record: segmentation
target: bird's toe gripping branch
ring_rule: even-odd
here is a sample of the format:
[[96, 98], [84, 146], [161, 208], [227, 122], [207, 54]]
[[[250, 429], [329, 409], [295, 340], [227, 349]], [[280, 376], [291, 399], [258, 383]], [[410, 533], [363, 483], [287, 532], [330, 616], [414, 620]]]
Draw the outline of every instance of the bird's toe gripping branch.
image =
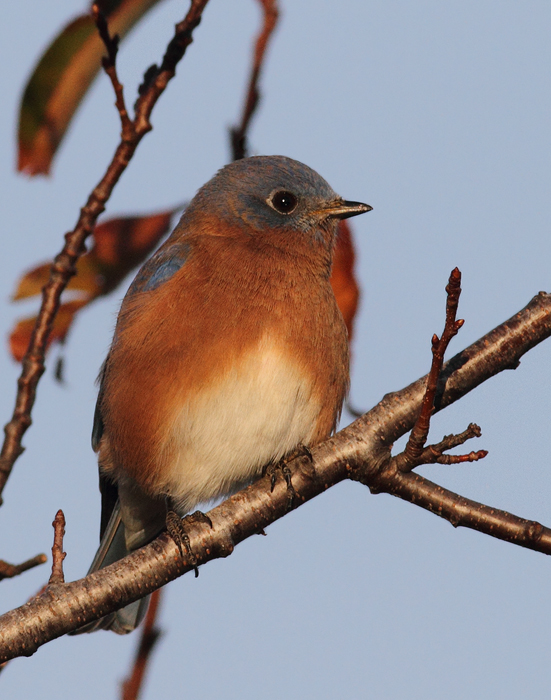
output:
[[277, 478], [277, 473], [280, 472], [285, 480], [287, 485], [288, 500], [287, 505], [287, 511], [292, 510], [298, 495], [292, 483], [292, 473], [289, 464], [297, 458], [301, 457], [306, 459], [311, 463], [313, 460], [312, 454], [308, 446], [300, 443], [290, 454], [280, 460], [276, 463], [270, 463], [263, 468], [263, 476], [270, 476], [271, 492], [273, 492]]
[[182, 519], [177, 513], [172, 510], [168, 510], [166, 517], [166, 528], [168, 533], [178, 548], [182, 558], [187, 558], [194, 569], [196, 579], [199, 574], [197, 559], [191, 548], [189, 535], [186, 530], [186, 524], [197, 523], [206, 523], [212, 528], [212, 522], [206, 514], [200, 511], [195, 512]]

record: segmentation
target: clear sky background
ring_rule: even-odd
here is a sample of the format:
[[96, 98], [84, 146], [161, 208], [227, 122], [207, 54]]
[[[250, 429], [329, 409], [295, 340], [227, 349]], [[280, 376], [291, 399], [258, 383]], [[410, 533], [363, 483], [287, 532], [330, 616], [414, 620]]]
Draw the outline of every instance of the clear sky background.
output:
[[[467, 322], [449, 351], [453, 354], [519, 310], [540, 290], [551, 291], [550, 134], [551, 100], [551, 5], [546, 0], [370, 1], [282, 0], [282, 19], [270, 51], [263, 81], [263, 100], [250, 138], [255, 154], [286, 154], [315, 168], [342, 196], [371, 203], [375, 210], [354, 221], [362, 297], [355, 341], [351, 398], [355, 406], [370, 409], [386, 392], [399, 389], [429, 370], [431, 334], [442, 330], [446, 279], [456, 264], [464, 274], [460, 314]], [[254, 699], [383, 700], [546, 699], [551, 685], [551, 568], [546, 557], [447, 523], [418, 508], [387, 495], [372, 496], [358, 483], [343, 483], [267, 529], [269, 535], [244, 542], [229, 559], [204, 566], [197, 581], [189, 575], [169, 585], [163, 600], [160, 622], [164, 633], [153, 660], [142, 698]], [[49, 178], [29, 180], [14, 173], [16, 116], [21, 89], [39, 54], [65, 22], [84, 7], [73, 0], [7, 3], [0, 26], [3, 82], [0, 139], [2, 181], [1, 332], [4, 338], [16, 317], [34, 310], [33, 304], [10, 305], [7, 300], [22, 269], [54, 256], [113, 152], [120, 127], [107, 78], [98, 79], [74, 121]], [[0, 509], [2, 558], [15, 563], [51, 547], [53, 516], [62, 507], [67, 520], [65, 573], [68, 580], [83, 576], [97, 546], [99, 519], [96, 462], [89, 441], [96, 390], [93, 383], [108, 346], [123, 289], [81, 313], [66, 347], [66, 385], [53, 381], [52, 360], [41, 383], [24, 454], [15, 467]], [[153, 115], [154, 131], [145, 138], [109, 203], [107, 215], [159, 210], [187, 199], [229, 159], [227, 129], [240, 115], [252, 40], [261, 16], [253, 0], [211, 1], [188, 53]], [[551, 344], [547, 342], [527, 355], [517, 371], [503, 373], [433, 420], [433, 440], [477, 421], [484, 435], [466, 447], [491, 452], [481, 464], [422, 467], [423, 474], [464, 495], [551, 525], [549, 436]], [[0, 677], [1, 695], [12, 700], [117, 698], [138, 638], [100, 633], [50, 642], [31, 658], [12, 661]], [[130, 104], [143, 69], [158, 59], [188, 3], [166, 0], [123, 42], [119, 64]], [[0, 584], [2, 611], [23, 603], [49, 577], [44, 567]], [[19, 367], [0, 349], [0, 422], [10, 419]]]

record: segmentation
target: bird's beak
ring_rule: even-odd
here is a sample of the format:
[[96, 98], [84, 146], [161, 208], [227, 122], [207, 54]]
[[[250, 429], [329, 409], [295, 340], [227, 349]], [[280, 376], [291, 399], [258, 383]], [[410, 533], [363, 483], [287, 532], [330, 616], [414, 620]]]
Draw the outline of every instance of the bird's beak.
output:
[[332, 202], [325, 208], [324, 207], [323, 212], [326, 216], [333, 217], [340, 219], [346, 219], [372, 210], [374, 208], [369, 205], [359, 202], [351, 201], [347, 201], [339, 199]]

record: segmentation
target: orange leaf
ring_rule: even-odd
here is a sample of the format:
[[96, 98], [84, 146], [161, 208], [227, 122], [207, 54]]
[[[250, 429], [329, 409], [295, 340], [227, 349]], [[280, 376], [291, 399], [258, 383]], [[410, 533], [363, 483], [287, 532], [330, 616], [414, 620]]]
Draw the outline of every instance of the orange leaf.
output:
[[[85, 300], [79, 300], [65, 303], [61, 305], [55, 319], [52, 331], [48, 341], [48, 347], [55, 341], [62, 341], [64, 340], [71, 325], [75, 314], [89, 301]], [[20, 320], [12, 331], [9, 338], [10, 350], [12, 355], [16, 361], [21, 361], [29, 345], [37, 317], [33, 317]]]
[[[84, 306], [99, 296], [107, 295], [117, 287], [131, 270], [142, 262], [151, 253], [168, 230], [173, 216], [177, 209], [145, 216], [123, 217], [108, 220], [96, 227], [92, 237], [94, 241], [92, 248], [77, 261], [77, 273], [69, 282], [66, 290], [80, 293], [78, 298], [61, 305], [54, 324], [54, 330], [49, 342], [64, 340], [72, 322], [74, 315]], [[18, 300], [39, 295], [43, 287], [49, 281], [51, 262], [38, 266], [25, 273], [19, 281], [12, 299]], [[10, 349], [13, 357], [19, 362], [27, 349], [36, 317], [20, 320], [10, 335]]]
[[48, 281], [51, 267], [51, 263], [46, 263], [32, 269], [21, 277], [18, 283], [16, 290], [12, 296], [12, 301], [19, 300], [40, 294], [43, 287]]
[[343, 315], [349, 334], [349, 341], [352, 337], [353, 326], [359, 299], [359, 288], [354, 274], [355, 258], [354, 248], [350, 226], [346, 220], [340, 220], [338, 227], [338, 232], [331, 278], [331, 284], [340, 310]]
[[[77, 17], [66, 26], [45, 51], [35, 68], [25, 88], [20, 108], [18, 138], [19, 142], [18, 169], [32, 175], [48, 173], [54, 155], [76, 110], [101, 67], [101, 58], [106, 52], [91, 16], [87, 14]], [[146, 12], [160, 0], [100, 0], [98, 3], [108, 19], [110, 33], [123, 37]]]
[[[102, 293], [105, 281], [102, 269], [93, 255], [86, 253], [77, 262], [77, 275], [72, 277], [67, 286], [67, 290], [83, 292], [87, 297], [94, 298]], [[49, 280], [51, 267], [51, 263], [45, 263], [30, 270], [20, 278], [15, 292], [12, 297], [12, 301], [16, 301], [41, 294], [42, 289]]]
[[105, 282], [102, 294], [106, 294], [116, 287], [126, 275], [131, 270], [144, 260], [155, 248], [162, 237], [168, 230], [173, 216], [176, 210], [146, 216], [134, 217], [122, 217], [109, 220], [97, 226], [93, 234], [94, 244], [88, 255], [96, 260], [99, 268], [105, 277]]

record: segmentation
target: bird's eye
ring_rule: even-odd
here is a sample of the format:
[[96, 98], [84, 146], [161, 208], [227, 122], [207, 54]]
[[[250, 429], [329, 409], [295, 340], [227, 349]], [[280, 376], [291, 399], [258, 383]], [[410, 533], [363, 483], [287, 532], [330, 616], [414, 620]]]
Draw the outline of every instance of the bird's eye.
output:
[[282, 214], [289, 214], [293, 212], [298, 203], [297, 196], [288, 191], [282, 190], [273, 193], [268, 200], [268, 203], [277, 211]]

